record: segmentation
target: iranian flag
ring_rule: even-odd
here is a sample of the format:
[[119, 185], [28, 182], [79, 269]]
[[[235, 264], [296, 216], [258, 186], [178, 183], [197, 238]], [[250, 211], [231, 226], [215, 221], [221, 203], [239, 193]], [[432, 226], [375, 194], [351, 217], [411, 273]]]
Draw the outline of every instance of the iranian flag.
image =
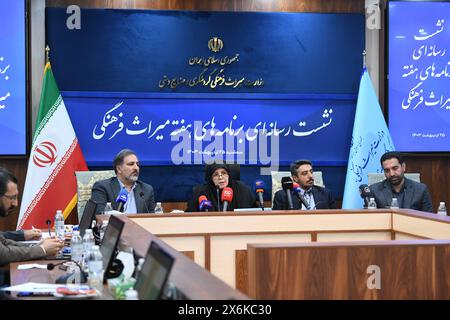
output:
[[75, 171], [86, 171], [87, 167], [74, 130], [51, 69], [49, 61], [44, 68], [44, 77], [39, 109], [30, 157], [17, 227], [17, 229], [29, 229], [33, 227], [45, 228], [48, 218], [53, 222], [57, 210], [62, 210], [65, 218], [69, 215], [77, 203], [77, 195]]

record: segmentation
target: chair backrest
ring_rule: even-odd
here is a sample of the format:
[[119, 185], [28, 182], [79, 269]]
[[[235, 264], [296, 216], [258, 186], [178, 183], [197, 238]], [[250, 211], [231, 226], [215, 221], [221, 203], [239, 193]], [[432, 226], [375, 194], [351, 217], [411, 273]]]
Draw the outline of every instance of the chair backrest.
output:
[[77, 171], [75, 172], [77, 183], [77, 195], [78, 199], [77, 203], [78, 221], [81, 221], [82, 214], [83, 214], [86, 203], [90, 199], [93, 185], [97, 181], [107, 179], [115, 176], [114, 170], [106, 170], [102, 171]]
[[[385, 177], [384, 173], [368, 173], [368, 184], [369, 186], [375, 183], [377, 183], [382, 181], [386, 178]], [[421, 182], [420, 179], [420, 173], [405, 173], [405, 177], [412, 180], [417, 182]]]
[[[272, 200], [274, 199], [274, 195], [278, 190], [282, 189], [281, 183], [281, 179], [286, 176], [291, 177], [291, 175], [290, 171], [271, 171], [272, 183]], [[314, 183], [316, 186], [325, 187], [324, 183], [323, 182], [322, 172], [320, 171], [314, 171], [313, 173], [314, 179]]]

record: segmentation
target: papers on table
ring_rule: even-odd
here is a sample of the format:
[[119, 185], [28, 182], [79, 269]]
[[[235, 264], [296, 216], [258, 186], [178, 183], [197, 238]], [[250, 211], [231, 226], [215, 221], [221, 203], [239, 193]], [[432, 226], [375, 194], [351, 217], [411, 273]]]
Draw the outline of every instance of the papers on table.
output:
[[29, 264], [22, 264], [18, 265], [17, 269], [20, 270], [25, 270], [34, 268], [43, 269], [47, 269], [47, 264], [43, 264], [31, 263]]
[[14, 292], [22, 292], [45, 293], [56, 293], [56, 289], [63, 287], [68, 288], [74, 290], [88, 290], [91, 288], [87, 285], [73, 284], [55, 284], [41, 283], [29, 282], [18, 285], [2, 288], [0, 290]]

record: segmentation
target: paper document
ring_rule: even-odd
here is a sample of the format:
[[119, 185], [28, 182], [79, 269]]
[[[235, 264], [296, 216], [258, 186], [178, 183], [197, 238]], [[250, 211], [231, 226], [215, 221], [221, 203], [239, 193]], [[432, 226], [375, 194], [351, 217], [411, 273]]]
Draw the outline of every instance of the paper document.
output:
[[34, 268], [43, 269], [47, 269], [47, 264], [43, 264], [31, 263], [29, 264], [22, 264], [18, 265], [17, 269], [20, 270], [25, 270]]
[[17, 291], [22, 292], [35, 292], [33, 293], [47, 292], [56, 293], [56, 289], [61, 287], [65, 287], [74, 290], [87, 290], [91, 288], [87, 285], [73, 284], [57, 284], [41, 283], [29, 282], [18, 285], [2, 288], [0, 290], [13, 292]]

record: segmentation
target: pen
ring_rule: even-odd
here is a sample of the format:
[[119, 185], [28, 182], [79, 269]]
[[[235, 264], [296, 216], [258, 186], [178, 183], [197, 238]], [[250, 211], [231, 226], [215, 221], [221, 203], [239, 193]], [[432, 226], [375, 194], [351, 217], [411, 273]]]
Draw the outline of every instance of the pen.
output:
[[52, 220], [48, 219], [47, 218], [46, 223], [48, 226], [48, 231], [50, 238], [51, 236], [51, 221]]

